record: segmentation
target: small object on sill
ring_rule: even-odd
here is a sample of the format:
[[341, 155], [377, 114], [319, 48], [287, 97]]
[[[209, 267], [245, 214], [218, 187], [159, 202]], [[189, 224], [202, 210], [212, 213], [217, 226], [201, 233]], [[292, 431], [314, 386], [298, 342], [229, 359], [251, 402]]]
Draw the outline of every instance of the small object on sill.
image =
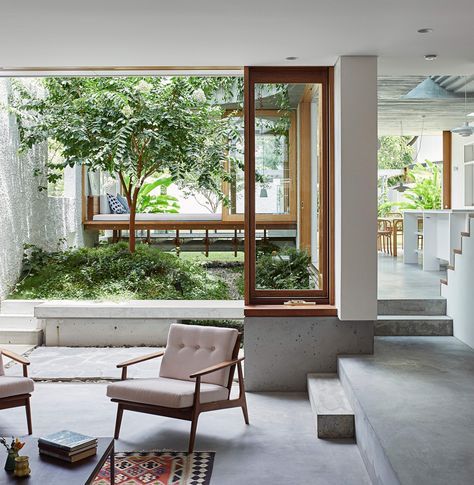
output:
[[284, 301], [284, 305], [291, 306], [313, 305], [316, 305], [316, 302], [312, 301], [298, 300], [290, 300], [285, 302]]

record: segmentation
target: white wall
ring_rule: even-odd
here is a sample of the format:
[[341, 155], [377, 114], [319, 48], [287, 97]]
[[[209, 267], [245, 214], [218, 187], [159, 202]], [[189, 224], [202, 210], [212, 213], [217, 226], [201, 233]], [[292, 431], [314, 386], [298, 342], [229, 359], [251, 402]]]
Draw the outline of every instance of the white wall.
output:
[[[460, 209], [465, 208], [464, 189], [464, 145], [474, 143], [474, 135], [467, 137], [461, 137], [460, 135], [452, 134], [452, 190], [451, 201], [453, 209]], [[468, 208], [473, 207], [471, 206], [467, 207]]]
[[453, 320], [453, 332], [454, 336], [474, 349], [474, 323], [472, 301], [473, 297], [474, 279], [474, 220], [471, 219], [470, 225], [471, 237], [462, 237], [462, 254], [455, 254], [454, 270], [448, 269], [447, 277], [448, 285], [442, 285], [442, 294], [447, 300], [447, 313]]
[[414, 146], [415, 153], [414, 154], [415, 162], [423, 163], [427, 160], [434, 162], [443, 160], [443, 141], [441, 133], [440, 135], [424, 135], [417, 139]]
[[335, 66], [335, 252], [336, 298], [339, 318], [343, 320], [375, 320], [377, 315], [377, 251], [376, 244], [377, 222], [377, 58], [370, 56], [342, 56]]
[[81, 221], [80, 192], [81, 188], [80, 167], [68, 172], [68, 193], [74, 192], [77, 198], [53, 198], [47, 196], [47, 191], [38, 192], [39, 179], [32, 174], [34, 169], [44, 166], [47, 154], [46, 146], [39, 146], [24, 155], [18, 156], [18, 132], [14, 118], [6, 109], [10, 87], [10, 81], [4, 77], [0, 82], [0, 145], [0, 300], [6, 296], [19, 278], [24, 244], [31, 243], [46, 249], [55, 249], [59, 238], [67, 238], [67, 245], [81, 245], [83, 241]]

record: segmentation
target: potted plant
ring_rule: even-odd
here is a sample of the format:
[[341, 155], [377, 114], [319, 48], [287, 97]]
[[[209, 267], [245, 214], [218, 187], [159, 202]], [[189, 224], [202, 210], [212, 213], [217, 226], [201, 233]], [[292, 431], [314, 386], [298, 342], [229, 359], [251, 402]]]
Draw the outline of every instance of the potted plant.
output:
[[8, 454], [4, 469], [8, 472], [12, 472], [15, 468], [15, 460], [19, 455], [19, 450], [21, 450], [25, 444], [25, 443], [20, 442], [18, 438], [12, 438], [11, 444], [9, 445], [4, 437], [0, 438], [0, 442], [6, 449]]

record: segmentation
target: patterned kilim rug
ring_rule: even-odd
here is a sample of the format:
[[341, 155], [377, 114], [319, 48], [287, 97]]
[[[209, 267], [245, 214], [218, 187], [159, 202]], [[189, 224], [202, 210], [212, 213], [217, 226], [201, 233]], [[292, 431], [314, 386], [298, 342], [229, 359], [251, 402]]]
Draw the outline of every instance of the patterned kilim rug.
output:
[[[125, 452], [115, 453], [115, 484], [122, 485], [209, 485], [214, 461], [215, 452], [197, 452], [190, 454], [183, 452], [163, 451], [161, 452]], [[108, 460], [94, 481], [92, 485], [110, 485], [110, 463]]]

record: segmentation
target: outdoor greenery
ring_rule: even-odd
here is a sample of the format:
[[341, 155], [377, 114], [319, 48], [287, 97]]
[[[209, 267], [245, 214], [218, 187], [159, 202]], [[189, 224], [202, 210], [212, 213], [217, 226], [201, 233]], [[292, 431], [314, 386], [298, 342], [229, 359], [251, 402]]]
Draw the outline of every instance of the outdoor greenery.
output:
[[[34, 245], [25, 245], [22, 276], [9, 298], [18, 299], [107, 299], [111, 300], [138, 299], [243, 299], [244, 282], [242, 257], [221, 259], [219, 252], [207, 258], [200, 253], [181, 253], [180, 257], [145, 244], [138, 244], [134, 253], [129, 252], [126, 243], [102, 244], [95, 248], [61, 249], [65, 241], [59, 241], [57, 251], [47, 252]], [[310, 289], [310, 258], [306, 252], [287, 247], [282, 249], [274, 248], [259, 249], [257, 256], [256, 281], [258, 288], [273, 289]]]
[[22, 277], [10, 297], [18, 299], [215, 299], [229, 299], [229, 289], [224, 281], [209, 274], [201, 264], [181, 259], [173, 254], [163, 252], [147, 245], [138, 244], [133, 255], [129, 252], [125, 243], [118, 243], [89, 248], [59, 250], [48, 253], [35, 246], [29, 246], [25, 248]]
[[398, 204], [399, 208], [404, 209], [420, 209], [429, 210], [442, 208], [442, 188], [441, 181], [442, 175], [440, 167], [429, 161], [425, 161], [425, 163], [419, 163], [409, 172], [410, 178], [414, 181], [414, 185], [407, 190], [404, 194], [404, 201]]
[[310, 289], [310, 274], [307, 270], [311, 263], [310, 257], [306, 251], [300, 250], [288, 247], [280, 250], [268, 251], [257, 251], [256, 274], [256, 287], [262, 289]]
[[378, 169], [401, 169], [409, 165], [413, 162], [414, 152], [414, 147], [407, 144], [412, 138], [408, 136], [381, 136], [379, 139], [380, 146], [378, 152]]
[[[137, 202], [137, 213], [178, 213], [180, 206], [177, 198], [166, 193], [166, 189], [172, 184], [172, 177], [163, 175], [150, 182], [145, 182], [140, 189]], [[157, 194], [153, 194], [153, 191], [159, 188], [161, 193]]]
[[422, 210], [442, 209], [442, 186], [441, 182], [442, 176], [442, 168], [432, 162], [427, 160], [423, 163], [418, 163], [411, 168], [407, 173], [407, 180], [403, 182], [408, 185], [408, 189], [403, 193], [403, 200], [397, 203], [388, 201], [387, 192], [383, 190], [379, 190], [378, 201], [378, 217], [385, 217], [388, 213], [407, 209]]
[[94, 170], [100, 170], [118, 175], [130, 207], [130, 229], [129, 248], [132, 253], [135, 249], [135, 218], [140, 190], [150, 176], [168, 174], [175, 183], [185, 182], [187, 188], [197, 187], [201, 190], [209, 190], [223, 200], [222, 181], [232, 182], [232, 170], [226, 170], [224, 160], [229, 160], [229, 148], [240, 136], [220, 106], [210, 99], [209, 93], [224, 92], [230, 82], [225, 77], [209, 81], [205, 78], [169, 77], [73, 77], [73, 78], [44, 78], [45, 95], [28, 90], [21, 82], [16, 82], [11, 102], [18, 123], [22, 149], [27, 149], [39, 143], [54, 140], [62, 149], [60, 161], [49, 163], [47, 174], [49, 181], [59, 177], [63, 167], [82, 164]]

